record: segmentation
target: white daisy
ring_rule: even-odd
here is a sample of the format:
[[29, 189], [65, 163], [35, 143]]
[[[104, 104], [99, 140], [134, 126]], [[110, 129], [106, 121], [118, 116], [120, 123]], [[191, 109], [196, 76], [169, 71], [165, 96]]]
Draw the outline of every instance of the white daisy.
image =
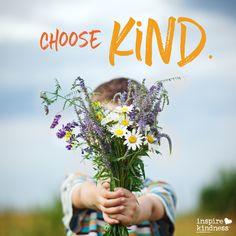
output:
[[119, 123], [123, 126], [128, 127], [128, 126], [133, 124], [133, 120], [132, 122], [129, 118], [128, 120], [128, 117], [121, 117], [119, 121]]
[[116, 112], [121, 113], [126, 113], [130, 112], [133, 108], [133, 105], [129, 105], [131, 106], [117, 106], [115, 110]]
[[101, 121], [101, 124], [104, 125], [105, 125], [110, 122], [118, 122], [120, 118], [120, 115], [118, 113], [114, 112], [110, 112], [107, 114], [106, 115]]
[[124, 144], [128, 146], [128, 149], [136, 150], [136, 148], [139, 148], [142, 143], [142, 136], [139, 132], [139, 131], [134, 129], [130, 132], [129, 130], [125, 135], [125, 139], [126, 139], [124, 143]]
[[112, 137], [115, 136], [119, 137], [123, 137], [126, 133], [127, 130], [126, 127], [123, 126], [119, 124], [116, 124], [112, 126], [110, 130], [111, 133], [113, 134]]
[[148, 146], [149, 151], [154, 152], [155, 152], [156, 149], [157, 151], [158, 146], [156, 142], [157, 140], [154, 136], [153, 134], [149, 133], [145, 135], [145, 139], [144, 144], [147, 144]]

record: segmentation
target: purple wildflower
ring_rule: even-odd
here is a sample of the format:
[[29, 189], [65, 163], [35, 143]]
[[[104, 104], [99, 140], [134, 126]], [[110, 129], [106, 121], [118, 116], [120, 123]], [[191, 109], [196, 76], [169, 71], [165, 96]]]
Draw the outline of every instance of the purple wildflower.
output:
[[70, 131], [77, 126], [78, 126], [78, 123], [73, 121], [73, 122], [70, 123], [70, 122], [65, 125], [67, 126], [63, 126], [63, 129], [66, 131]]
[[138, 122], [138, 123], [141, 133], [145, 133], [146, 123], [146, 119], [145, 121], [144, 117], [141, 117]]
[[94, 133], [94, 132], [99, 136], [101, 137], [99, 138], [103, 138], [104, 137], [102, 129], [96, 122], [91, 119], [90, 115], [89, 115], [86, 111], [85, 116], [83, 120], [83, 123], [80, 124], [81, 132], [84, 133]]
[[[57, 137], [61, 139], [65, 137], [66, 133], [67, 132], [71, 132], [73, 129], [74, 128], [79, 125], [77, 124], [79, 123], [77, 123], [73, 121], [74, 122], [68, 123], [64, 126], [63, 124], [62, 129], [59, 129], [57, 133], [56, 132]], [[67, 142], [69, 144], [65, 147], [69, 150], [73, 147], [72, 146], [73, 141], [76, 141], [74, 133]]]
[[70, 144], [69, 144], [65, 147], [69, 150], [73, 149], [72, 148], [72, 145]]
[[154, 93], [155, 89], [156, 91], [156, 86], [154, 85], [152, 85], [149, 90], [150, 95], [151, 94]]
[[65, 137], [66, 133], [63, 129], [62, 129], [58, 130], [58, 132], [56, 134], [59, 139], [60, 137], [60, 139]]
[[157, 97], [160, 93], [163, 87], [163, 86], [162, 82], [158, 82], [156, 85], [152, 85], [148, 92], [148, 95], [154, 99], [155, 101], [157, 98]]
[[96, 132], [98, 136], [103, 137], [103, 132], [101, 128], [98, 124], [94, 123], [94, 127], [95, 131]]
[[54, 118], [54, 119], [50, 127], [51, 129], [55, 128], [58, 124], [61, 117], [61, 115], [56, 115]]
[[81, 87], [83, 91], [86, 91], [87, 90], [83, 79], [80, 77], [78, 77], [80, 87]]
[[149, 97], [150, 96], [146, 96], [146, 99], [145, 97], [142, 103], [142, 111], [149, 112], [150, 112], [152, 105], [151, 101]]
[[134, 106], [133, 108], [128, 114], [129, 117], [131, 121], [134, 121], [136, 117], [137, 113], [137, 111]]
[[157, 113], [162, 111], [160, 105], [160, 101], [155, 104], [153, 109], [154, 113]]
[[150, 114], [147, 115], [147, 122], [148, 124], [153, 125], [155, 121], [156, 118], [155, 113], [154, 115], [151, 111]]

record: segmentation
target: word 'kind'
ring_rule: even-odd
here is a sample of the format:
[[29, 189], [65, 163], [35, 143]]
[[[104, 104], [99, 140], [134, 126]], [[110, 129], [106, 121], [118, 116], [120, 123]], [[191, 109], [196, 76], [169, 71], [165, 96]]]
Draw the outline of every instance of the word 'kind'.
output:
[[[137, 60], [142, 61], [141, 48], [142, 43], [143, 39], [143, 32], [138, 28], [143, 24], [139, 21], [135, 21], [132, 17], [129, 20], [122, 30], [119, 22], [115, 21], [113, 31], [112, 37], [110, 45], [109, 56], [109, 61], [111, 65], [115, 66], [115, 55], [122, 56], [127, 56], [131, 55], [135, 53]], [[180, 24], [180, 60], [176, 63], [180, 66], [184, 66], [196, 58], [200, 54], [203, 49], [205, 45], [206, 39], [206, 32], [202, 26], [192, 19], [184, 17], [179, 17], [177, 22]], [[166, 38], [165, 43], [165, 47], [161, 35], [160, 29], [157, 22], [149, 17], [148, 22], [146, 34], [145, 61], [145, 65], [152, 66], [153, 42], [154, 34], [161, 58], [164, 63], [168, 64], [170, 60], [175, 28], [176, 18], [170, 17], [168, 21], [168, 26]], [[193, 25], [198, 28], [201, 34], [201, 38], [198, 44], [190, 54], [186, 55], [185, 51], [186, 43], [186, 32], [187, 30], [186, 23], [189, 23]], [[123, 50], [119, 50], [119, 47], [135, 25], [136, 22], [136, 38], [134, 49]]]

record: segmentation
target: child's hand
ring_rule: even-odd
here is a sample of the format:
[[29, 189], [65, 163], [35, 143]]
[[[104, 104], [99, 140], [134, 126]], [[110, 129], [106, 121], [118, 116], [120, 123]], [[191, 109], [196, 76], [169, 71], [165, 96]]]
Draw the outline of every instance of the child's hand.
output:
[[122, 212], [124, 208], [122, 205], [122, 204], [124, 200], [124, 194], [120, 191], [111, 192], [110, 189], [109, 191], [110, 186], [108, 182], [105, 182], [101, 184], [98, 184], [97, 189], [96, 204], [95, 204], [97, 208], [101, 211], [102, 211], [104, 220], [108, 223], [111, 224], [117, 224], [120, 222], [119, 221], [110, 217], [110, 215], [114, 214], [118, 214]]
[[128, 190], [124, 188], [118, 188], [115, 190], [121, 192], [122, 195], [124, 195], [124, 199], [122, 203], [123, 210], [120, 213], [116, 214], [110, 214], [109, 217], [117, 220], [122, 224], [127, 226], [139, 223], [137, 222], [140, 214], [140, 206], [137, 199], [133, 193]]
[[97, 202], [96, 204], [97, 208], [103, 212], [103, 216], [105, 221], [110, 224], [116, 224], [120, 223], [124, 225], [131, 225], [135, 223], [138, 217], [140, 210], [139, 205], [135, 196], [129, 191], [123, 188], [118, 188], [113, 192], [109, 191], [109, 183], [102, 183], [104, 184], [98, 186], [97, 197]]

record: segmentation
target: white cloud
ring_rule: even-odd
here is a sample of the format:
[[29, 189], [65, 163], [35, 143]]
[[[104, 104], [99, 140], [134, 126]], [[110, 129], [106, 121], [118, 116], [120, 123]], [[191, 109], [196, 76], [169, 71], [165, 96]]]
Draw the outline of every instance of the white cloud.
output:
[[40, 23], [31, 22], [26, 19], [21, 19], [13, 17], [5, 16], [1, 16], [0, 19], [0, 35], [1, 33], [0, 42], [2, 44], [11, 42], [14, 43], [24, 42], [26, 44], [30, 41], [34, 41], [39, 40], [39, 32], [44, 32], [46, 28], [45, 25], [39, 24]]

